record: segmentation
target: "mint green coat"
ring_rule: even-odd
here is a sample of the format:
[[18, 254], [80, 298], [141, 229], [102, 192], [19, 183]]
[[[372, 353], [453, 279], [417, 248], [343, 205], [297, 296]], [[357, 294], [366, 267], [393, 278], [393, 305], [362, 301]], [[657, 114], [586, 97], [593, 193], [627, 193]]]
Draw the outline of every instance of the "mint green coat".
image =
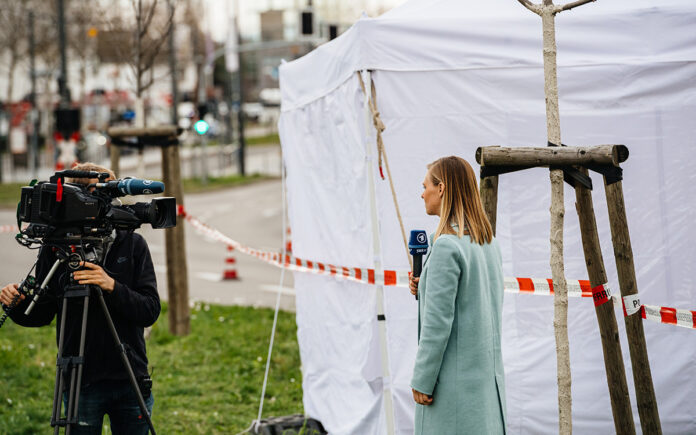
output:
[[430, 406], [416, 405], [415, 422], [415, 434], [449, 435], [458, 434], [488, 435], [505, 434], [505, 387], [501, 348], [501, 327], [503, 292], [502, 259], [496, 239], [489, 244], [479, 245], [470, 241], [470, 236], [440, 235], [427, 255], [419, 283], [418, 347], [411, 387], [420, 392], [433, 395], [433, 402]]

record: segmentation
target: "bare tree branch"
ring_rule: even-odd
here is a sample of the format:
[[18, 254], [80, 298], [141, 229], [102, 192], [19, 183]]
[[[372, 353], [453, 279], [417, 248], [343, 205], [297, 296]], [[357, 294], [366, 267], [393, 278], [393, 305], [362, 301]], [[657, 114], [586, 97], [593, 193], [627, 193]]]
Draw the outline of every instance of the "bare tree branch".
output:
[[149, 79], [148, 79], [143, 82], [141, 82], [141, 93], [143, 93], [149, 89], [152, 85], [154, 82], [154, 77], [150, 76]]
[[540, 6], [531, 2], [530, 0], [518, 0], [518, 2], [531, 11], [538, 15], [540, 15]]
[[557, 13], [575, 8], [575, 7], [583, 5], [591, 2], [595, 2], [597, 0], [578, 0], [573, 2], [562, 5], [557, 6], [555, 13]]
[[154, 0], [147, 14], [146, 20], [143, 24], [143, 32], [142, 36], [144, 36], [152, 21], [155, 14], [156, 9], [157, 5], [157, 0]]

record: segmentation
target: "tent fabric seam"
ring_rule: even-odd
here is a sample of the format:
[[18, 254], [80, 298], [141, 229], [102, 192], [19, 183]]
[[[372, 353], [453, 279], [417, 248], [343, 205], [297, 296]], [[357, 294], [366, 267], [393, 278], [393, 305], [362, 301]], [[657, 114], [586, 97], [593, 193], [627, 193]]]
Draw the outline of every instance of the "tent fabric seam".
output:
[[[307, 100], [298, 102], [289, 107], [281, 107], [281, 112], [289, 112], [294, 110], [298, 110], [319, 100], [342, 86], [357, 72], [366, 70], [375, 71], [398, 72], [423, 72], [446, 71], [498, 70], [507, 69], [543, 68], [543, 63], [538, 64], [516, 65], [502, 66], [470, 66], [468, 67], [456, 66], [444, 68], [442, 67], [426, 67], [415, 69], [386, 68], [384, 67], [377, 68], [368, 66], [356, 69], [349, 74], [335, 86], [325, 91], [320, 95], [311, 97]], [[615, 66], [632, 65], [645, 65], [644, 61], [637, 59], [631, 62], [586, 63], [588, 64], [578, 63], [558, 66], [559, 70], [564, 69], [587, 67]], [[652, 61], [650, 65], [661, 65], [682, 63], [686, 65], [696, 63], [696, 58], [685, 60], [672, 60]]]

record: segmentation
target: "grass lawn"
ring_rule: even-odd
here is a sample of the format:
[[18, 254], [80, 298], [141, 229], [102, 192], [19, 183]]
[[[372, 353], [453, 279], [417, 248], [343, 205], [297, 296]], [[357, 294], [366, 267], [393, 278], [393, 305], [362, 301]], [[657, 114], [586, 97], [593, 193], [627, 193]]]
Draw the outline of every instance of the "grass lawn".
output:
[[184, 193], [195, 193], [232, 187], [248, 184], [258, 181], [270, 179], [271, 177], [266, 176], [255, 173], [255, 174], [243, 176], [237, 175], [232, 175], [221, 177], [208, 177], [207, 183], [203, 185], [199, 178], [195, 178], [185, 179], [183, 182]]
[[0, 183], [0, 207], [9, 208], [15, 209], [20, 199], [21, 193], [21, 188], [28, 185], [28, 181], [24, 183]]
[[250, 146], [257, 145], [263, 145], [276, 144], [280, 145], [280, 139], [278, 133], [274, 133], [266, 135], [255, 137], [251, 137], [245, 138], [245, 143]]
[[[191, 334], [186, 337], [176, 337], [168, 333], [166, 304], [147, 344], [150, 363], [153, 374], [155, 402], [152, 421], [159, 434], [235, 434], [248, 427], [257, 414], [273, 317], [273, 310], [231, 306], [221, 306], [199, 303], [192, 309]], [[40, 328], [20, 328], [8, 320], [0, 330], [0, 434], [26, 434], [51, 433], [50, 420], [55, 374], [55, 326]], [[303, 413], [299, 351], [296, 336], [296, 326], [293, 313], [280, 312], [271, 368], [264, 406], [264, 417]]]

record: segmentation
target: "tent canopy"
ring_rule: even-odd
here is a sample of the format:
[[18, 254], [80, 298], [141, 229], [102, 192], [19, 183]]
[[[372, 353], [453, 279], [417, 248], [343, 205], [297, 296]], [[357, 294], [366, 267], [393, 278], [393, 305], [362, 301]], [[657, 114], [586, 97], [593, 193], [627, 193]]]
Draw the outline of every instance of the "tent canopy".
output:
[[[438, 219], [426, 216], [420, 196], [426, 164], [444, 155], [457, 154], [474, 163], [474, 152], [478, 146], [543, 146], [546, 142], [541, 20], [514, 0], [412, 0], [376, 19], [362, 18], [339, 38], [280, 68], [282, 111], [279, 127], [286, 168], [293, 251], [299, 257], [347, 267], [372, 267], [378, 260], [385, 269], [408, 270], [408, 264], [388, 183], [380, 179], [374, 155], [375, 133], [355, 71], [370, 70], [377, 89], [377, 104], [386, 128], [383, 137], [405, 228], [434, 230]], [[693, 168], [696, 127], [696, 1], [601, 0], [557, 15], [558, 65], [562, 140], [567, 145], [626, 144], [632, 153], [624, 167], [624, 189], [641, 301], [646, 304], [696, 309], [696, 208], [696, 173]], [[386, 288], [384, 292], [390, 377], [382, 374], [375, 287], [296, 273], [298, 339], [302, 358], [305, 412], [320, 419], [331, 433], [385, 433], [384, 390], [393, 398], [396, 433], [413, 433], [413, 405], [409, 384], [416, 348], [416, 303], [405, 288]], [[503, 340], [509, 433], [557, 433], [557, 410], [552, 297], [505, 294]], [[497, 225], [506, 276], [549, 278], [549, 171], [536, 169], [501, 176]], [[696, 384], [696, 330], [645, 322], [645, 332], [664, 433], [696, 433], [696, 406], [689, 397]], [[608, 433], [614, 430], [594, 305], [584, 298], [568, 301], [574, 428], [576, 433]], [[566, 190], [565, 258], [567, 279], [587, 279], [571, 188]], [[599, 234], [610, 288], [619, 291], [601, 177], [592, 174]], [[636, 426], [640, 427], [621, 309], [616, 311]], [[377, 181], [372, 189], [369, 174]]]
[[[361, 17], [353, 26], [338, 38], [320, 46], [302, 58], [282, 65], [281, 84], [283, 110], [293, 110], [324, 96], [344, 82], [353, 72], [362, 70], [417, 71], [542, 67], [540, 18], [513, 0], [489, 0], [481, 2], [450, 0], [409, 1], [377, 18]], [[557, 17], [558, 66], [586, 66], [608, 64], [662, 63], [692, 61], [696, 56], [696, 35], [688, 30], [693, 24], [693, 3], [682, 0], [664, 0], [657, 5], [651, 0], [613, 0], [601, 1], [561, 13]], [[665, 27], [683, 30], [665, 32]]]

